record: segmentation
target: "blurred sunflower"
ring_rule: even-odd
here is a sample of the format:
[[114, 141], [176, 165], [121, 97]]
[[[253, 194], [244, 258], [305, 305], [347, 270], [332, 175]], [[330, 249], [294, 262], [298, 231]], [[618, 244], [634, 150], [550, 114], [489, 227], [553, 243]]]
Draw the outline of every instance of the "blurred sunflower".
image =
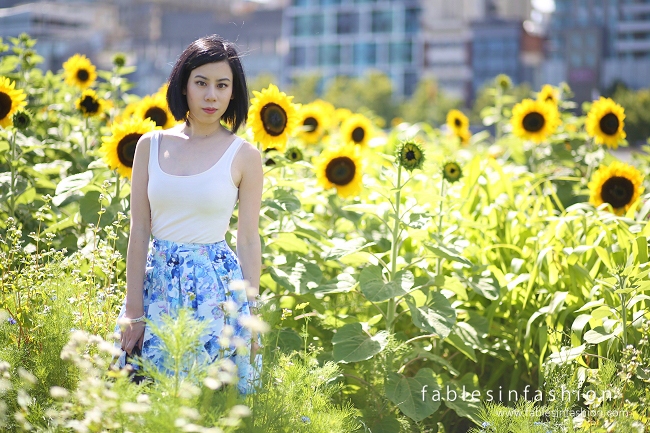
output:
[[12, 117], [15, 112], [26, 105], [26, 96], [23, 90], [14, 88], [16, 83], [5, 77], [0, 77], [0, 126], [6, 128], [12, 125]]
[[84, 116], [89, 117], [97, 116], [104, 113], [106, 109], [106, 104], [104, 100], [98, 97], [95, 91], [91, 89], [85, 89], [80, 97], [76, 102], [76, 107]]
[[627, 211], [631, 206], [640, 196], [644, 189], [642, 185], [643, 181], [643, 176], [636, 168], [632, 166], [619, 161], [614, 161], [608, 166], [602, 166], [593, 174], [588, 186], [590, 190], [590, 202], [595, 206], [599, 206], [604, 203], [609, 203], [616, 214], [620, 215]]
[[335, 118], [335, 123], [340, 127], [341, 124], [351, 116], [354, 115], [352, 111], [346, 108], [335, 108], [333, 114], [334, 120]]
[[303, 160], [303, 155], [300, 149], [296, 147], [291, 147], [285, 152], [285, 156], [290, 162], [295, 162]]
[[362, 161], [359, 147], [350, 142], [349, 144], [335, 148], [326, 149], [315, 161], [315, 167], [318, 184], [327, 189], [336, 188], [338, 194], [342, 197], [354, 196], [360, 193], [362, 188]]
[[556, 105], [559, 103], [559, 90], [554, 87], [547, 84], [542, 87], [537, 97], [537, 101], [542, 101], [552, 103]]
[[75, 54], [63, 63], [63, 66], [65, 78], [65, 82], [70, 85], [83, 89], [90, 87], [95, 81], [97, 77], [96, 69], [89, 59], [84, 55]]
[[585, 126], [588, 134], [595, 139], [595, 144], [604, 144], [611, 148], [616, 149], [621, 141], [626, 138], [626, 134], [624, 130], [624, 122], [625, 116], [623, 107], [613, 101], [612, 99], [602, 97], [593, 103], [587, 117]]
[[300, 107], [299, 114], [299, 122], [300, 128], [299, 137], [303, 139], [306, 142], [312, 144], [317, 143], [327, 128], [328, 128], [329, 118], [319, 104], [310, 103]]
[[504, 74], [500, 74], [495, 77], [495, 84], [504, 92], [508, 90], [512, 87], [512, 81], [510, 77], [508, 75]]
[[513, 127], [513, 133], [521, 138], [530, 140], [537, 143], [544, 141], [547, 137], [554, 133], [560, 123], [559, 113], [556, 106], [542, 101], [537, 101], [530, 99], [525, 99], [513, 107], [512, 114], [511, 123]]
[[361, 114], [353, 114], [342, 122], [340, 129], [341, 138], [343, 143], [351, 142], [361, 147], [366, 147], [369, 141], [372, 137], [372, 123], [367, 117]]
[[134, 156], [137, 143], [141, 136], [148, 132], [156, 129], [156, 124], [152, 121], [148, 119], [141, 120], [136, 118], [128, 119], [121, 123], [114, 123], [111, 128], [111, 135], [102, 137], [103, 144], [101, 150], [104, 154], [104, 159], [111, 169], [116, 169], [120, 175], [130, 179], [131, 177]]
[[140, 119], [149, 119], [153, 121], [159, 129], [167, 129], [173, 126], [177, 123], [168, 107], [166, 97], [160, 93], [156, 93], [145, 97], [137, 104], [134, 114], [134, 116]]
[[421, 168], [424, 162], [424, 154], [421, 145], [412, 141], [402, 143], [398, 148], [397, 153], [397, 159], [400, 165], [409, 171], [416, 169]]
[[252, 100], [249, 110], [249, 123], [254, 135], [254, 140], [262, 144], [263, 149], [273, 147], [280, 151], [284, 151], [289, 137], [292, 136], [299, 122], [297, 107], [291, 101], [294, 96], [287, 96], [284, 92], [280, 92], [276, 85], [271, 84], [260, 92], [252, 91], [255, 96]]
[[459, 180], [462, 175], [462, 170], [459, 164], [455, 162], [446, 162], [443, 167], [443, 176], [449, 183], [453, 183]]
[[469, 120], [465, 114], [459, 110], [455, 109], [451, 109], [447, 114], [446, 123], [448, 127], [454, 136], [459, 137], [463, 144], [467, 144], [471, 135], [469, 128]]
[[117, 115], [115, 121], [118, 122], [122, 122], [134, 116], [140, 104], [140, 100], [136, 102], [132, 102], [128, 104], [127, 105], [122, 111], [121, 113]]

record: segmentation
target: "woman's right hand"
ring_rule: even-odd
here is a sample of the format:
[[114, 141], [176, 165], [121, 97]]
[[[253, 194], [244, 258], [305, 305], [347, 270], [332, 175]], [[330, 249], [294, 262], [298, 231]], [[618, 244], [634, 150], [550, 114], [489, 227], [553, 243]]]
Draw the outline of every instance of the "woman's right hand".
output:
[[145, 322], [139, 322], [135, 323], [124, 323], [120, 324], [121, 330], [121, 348], [127, 352], [130, 355], [133, 349], [137, 344], [139, 348], [142, 348], [144, 332], [145, 328]]

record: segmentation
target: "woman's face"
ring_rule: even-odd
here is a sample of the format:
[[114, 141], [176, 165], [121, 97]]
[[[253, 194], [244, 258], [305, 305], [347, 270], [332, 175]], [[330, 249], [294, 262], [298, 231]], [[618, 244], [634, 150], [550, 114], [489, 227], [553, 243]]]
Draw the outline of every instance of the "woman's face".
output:
[[205, 123], [212, 123], [215, 121], [219, 121], [227, 109], [232, 97], [233, 75], [230, 65], [227, 61], [219, 61], [221, 62], [208, 63], [198, 67], [191, 71], [185, 92], [189, 109], [189, 115], [190, 119]]

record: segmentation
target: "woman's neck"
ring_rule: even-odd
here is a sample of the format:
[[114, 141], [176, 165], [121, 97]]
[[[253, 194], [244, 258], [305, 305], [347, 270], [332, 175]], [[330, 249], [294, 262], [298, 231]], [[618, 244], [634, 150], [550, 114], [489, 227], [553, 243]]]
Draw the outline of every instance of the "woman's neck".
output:
[[184, 131], [188, 138], [193, 139], [198, 139], [200, 140], [221, 135], [222, 132], [226, 132], [228, 130], [222, 126], [220, 122], [216, 122], [216, 124], [202, 125], [195, 121], [190, 121], [190, 125], [185, 125]]

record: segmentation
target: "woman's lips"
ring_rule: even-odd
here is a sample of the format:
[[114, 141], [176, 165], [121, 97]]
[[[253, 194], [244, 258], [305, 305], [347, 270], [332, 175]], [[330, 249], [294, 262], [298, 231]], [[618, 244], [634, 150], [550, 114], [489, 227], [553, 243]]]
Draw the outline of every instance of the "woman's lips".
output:
[[215, 108], [203, 108], [203, 111], [209, 114], [213, 114], [218, 110]]

